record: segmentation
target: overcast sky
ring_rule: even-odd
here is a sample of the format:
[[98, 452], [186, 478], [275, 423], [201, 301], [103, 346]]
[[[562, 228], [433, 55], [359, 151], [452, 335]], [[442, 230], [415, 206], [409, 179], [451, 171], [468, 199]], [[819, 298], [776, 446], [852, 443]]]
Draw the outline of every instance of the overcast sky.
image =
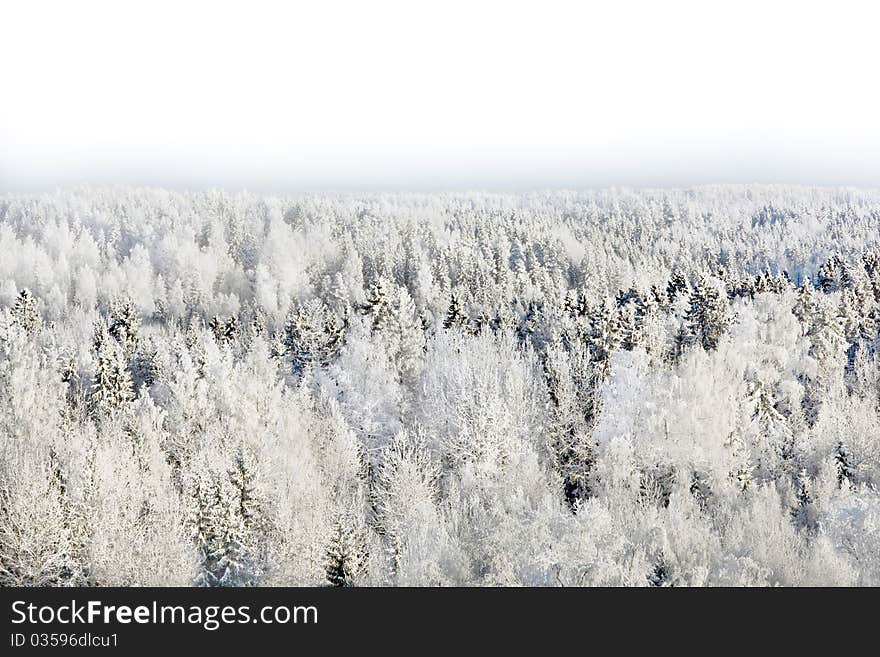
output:
[[24, 0], [2, 4], [0, 21], [0, 189], [14, 191], [80, 183], [264, 189], [524, 189], [621, 185], [688, 185], [709, 182], [785, 182], [880, 186], [880, 109], [878, 11], [869, 2], [651, 1], [554, 2], [315, 0], [304, 2], [109, 2]]

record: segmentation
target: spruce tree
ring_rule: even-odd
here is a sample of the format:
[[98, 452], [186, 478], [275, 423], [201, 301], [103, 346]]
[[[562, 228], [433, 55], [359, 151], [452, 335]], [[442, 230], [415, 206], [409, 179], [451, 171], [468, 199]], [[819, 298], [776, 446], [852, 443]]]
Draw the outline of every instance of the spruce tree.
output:
[[796, 477], [795, 488], [795, 499], [796, 501], [795, 508], [790, 512], [797, 526], [810, 532], [815, 531], [818, 527], [818, 521], [815, 508], [812, 490], [812, 481], [806, 469], [802, 468]]
[[689, 298], [689, 305], [685, 320], [690, 333], [706, 351], [714, 351], [718, 346], [719, 341], [730, 326], [730, 319], [727, 301], [713, 285], [703, 277], [694, 288]]
[[848, 448], [842, 441], [838, 441], [834, 456], [835, 469], [837, 474], [837, 479], [839, 487], [843, 487], [854, 481], [854, 469], [852, 465], [852, 458]]
[[826, 261], [820, 268], [817, 275], [819, 289], [826, 294], [834, 292], [841, 288], [844, 266], [844, 262], [839, 254], [835, 254], [826, 260]]
[[100, 321], [95, 328], [94, 344], [97, 361], [90, 394], [90, 406], [97, 418], [111, 416], [125, 409], [128, 403], [134, 399], [133, 384], [121, 346], [111, 337], [106, 325]]
[[802, 328], [802, 335], [806, 335], [809, 331], [819, 310], [819, 304], [812, 284], [808, 278], [804, 278], [801, 285], [798, 289], [796, 300], [792, 308], [792, 312], [801, 324]]
[[374, 330], [379, 330], [384, 323], [390, 310], [389, 305], [389, 301], [390, 293], [393, 288], [391, 281], [383, 275], [380, 275], [375, 284], [371, 286], [366, 295], [366, 303], [364, 307], [364, 313], [372, 316], [372, 326]]
[[749, 384], [749, 401], [752, 407], [751, 418], [753, 429], [757, 436], [765, 441], [781, 464], [783, 468], [787, 468], [794, 456], [794, 435], [787, 418], [777, 410], [774, 397], [771, 390], [760, 381], [754, 381]]
[[587, 343], [591, 360], [596, 364], [601, 379], [607, 375], [611, 356], [620, 343], [616, 332], [615, 311], [610, 301], [606, 297], [590, 312], [587, 334]]
[[254, 535], [247, 530], [240, 512], [239, 502], [235, 493], [226, 481], [220, 487], [219, 509], [217, 511], [218, 526], [213, 549], [209, 556], [213, 566], [212, 581], [214, 586], [254, 586], [261, 574], [255, 563], [249, 539]]
[[328, 584], [334, 587], [349, 587], [354, 585], [355, 581], [363, 566], [365, 556], [365, 551], [363, 547], [351, 525], [351, 519], [339, 513], [333, 523], [329, 541], [325, 551], [325, 573]]
[[443, 328], [447, 330], [456, 327], [460, 327], [467, 324], [467, 317], [463, 311], [458, 293], [454, 289], [450, 294], [450, 301], [443, 323]]
[[687, 291], [688, 287], [687, 281], [683, 274], [680, 270], [675, 270], [672, 274], [666, 286], [666, 293], [668, 301], [670, 304], [674, 303], [677, 297], [683, 294]]
[[140, 319], [134, 304], [129, 298], [115, 300], [111, 305], [110, 312], [110, 323], [108, 329], [109, 334], [120, 344], [126, 356], [131, 357], [134, 353], [138, 345], [139, 339], [138, 333], [140, 325]]
[[644, 315], [644, 309], [642, 305], [641, 298], [637, 297], [636, 299], [630, 299], [621, 303], [619, 301], [616, 322], [616, 333], [619, 339], [621, 348], [627, 351], [631, 351], [640, 345], [642, 341], [642, 323]]
[[22, 289], [19, 293], [13, 306], [11, 312], [14, 321], [30, 336], [36, 335], [42, 327], [42, 320], [39, 313], [37, 300], [28, 289]]
[[239, 337], [239, 326], [237, 317], [233, 315], [224, 319], [218, 316], [213, 316], [208, 325], [213, 335], [216, 342], [220, 345], [229, 345], [234, 343]]
[[329, 364], [337, 354], [344, 343], [345, 323], [325, 304], [320, 299], [314, 298], [301, 304], [294, 304], [291, 309], [285, 326], [284, 345], [288, 356], [290, 356], [294, 373], [300, 374], [309, 366], [323, 367]]

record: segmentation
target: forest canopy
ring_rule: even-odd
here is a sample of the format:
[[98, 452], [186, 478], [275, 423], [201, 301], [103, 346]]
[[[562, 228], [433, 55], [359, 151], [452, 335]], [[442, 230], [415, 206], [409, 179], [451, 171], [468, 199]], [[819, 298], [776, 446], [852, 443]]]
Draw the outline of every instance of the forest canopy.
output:
[[457, 585], [880, 585], [880, 328], [880, 191], [774, 186], [712, 186], [683, 190], [608, 190], [587, 192], [267, 195], [132, 189], [85, 189], [0, 197], [0, 586]]

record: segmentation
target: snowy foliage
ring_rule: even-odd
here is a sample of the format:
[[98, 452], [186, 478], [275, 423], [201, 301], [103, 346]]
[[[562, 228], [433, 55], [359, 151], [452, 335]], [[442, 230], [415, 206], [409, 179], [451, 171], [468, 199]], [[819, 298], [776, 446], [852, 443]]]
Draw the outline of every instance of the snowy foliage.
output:
[[880, 194], [866, 191], [754, 186], [668, 190], [492, 194], [302, 195], [288, 198], [136, 189], [84, 190], [0, 197], [0, 585], [329, 585], [880, 585]]

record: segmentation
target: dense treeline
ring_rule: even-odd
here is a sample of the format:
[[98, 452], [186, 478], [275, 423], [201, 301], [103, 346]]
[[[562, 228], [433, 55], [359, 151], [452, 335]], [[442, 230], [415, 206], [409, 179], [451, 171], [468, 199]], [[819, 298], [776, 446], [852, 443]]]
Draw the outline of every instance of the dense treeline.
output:
[[880, 192], [780, 187], [708, 187], [691, 190], [523, 194], [302, 195], [289, 198], [150, 190], [84, 190], [0, 198], [0, 582], [4, 585], [723, 585], [880, 584], [880, 327]]

